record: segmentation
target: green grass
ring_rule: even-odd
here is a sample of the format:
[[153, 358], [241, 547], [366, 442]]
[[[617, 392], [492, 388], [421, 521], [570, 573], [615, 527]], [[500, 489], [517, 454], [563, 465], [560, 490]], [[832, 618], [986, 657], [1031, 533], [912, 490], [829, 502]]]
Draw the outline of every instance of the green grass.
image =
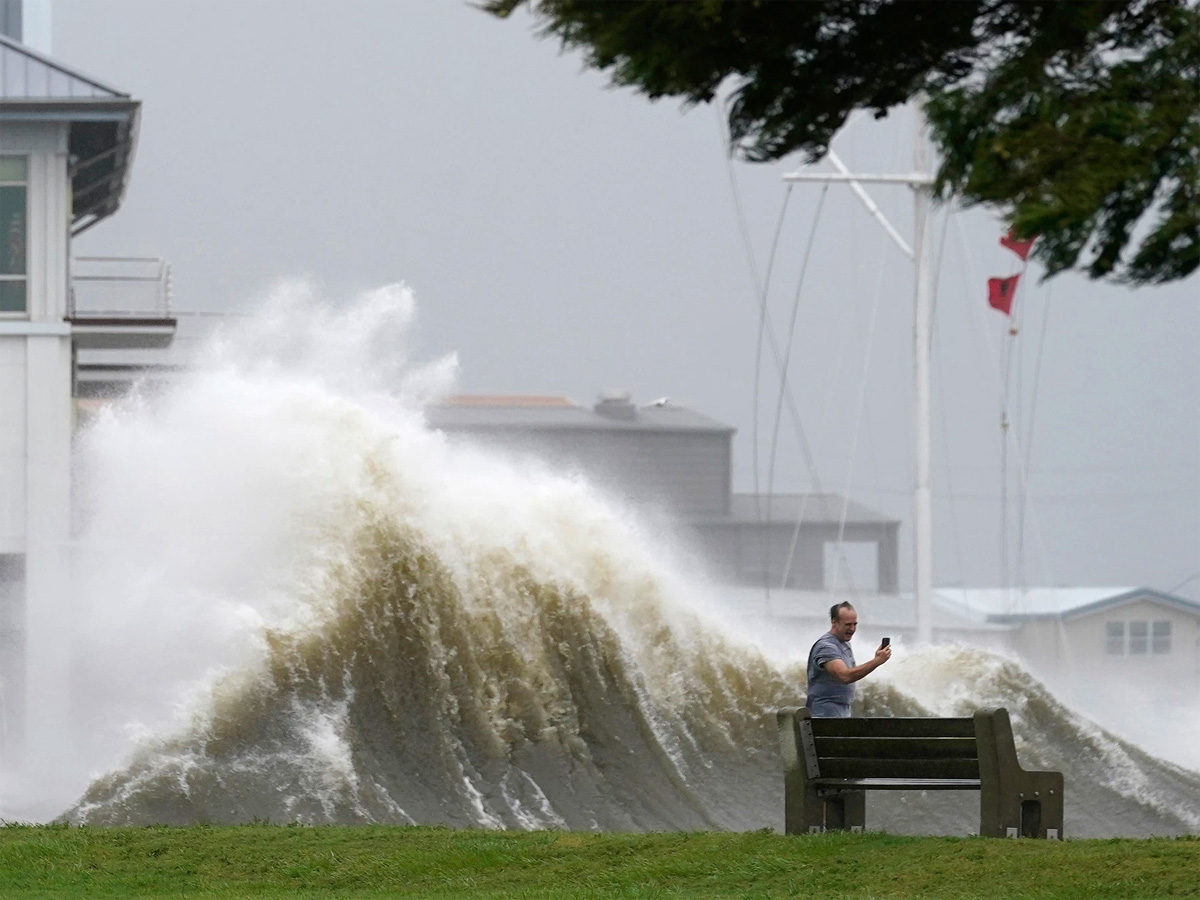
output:
[[43, 898], [369, 898], [398, 896], [450, 898], [703, 897], [811, 897], [815, 900], [886, 898], [1137, 898], [1200, 897], [1200, 839], [1087, 840], [1060, 842], [966, 838], [912, 838], [873, 833], [789, 837], [766, 832], [621, 834], [468, 831], [437, 828], [249, 826], [176, 828], [79, 828], [14, 825], [0, 828], [0, 897]]

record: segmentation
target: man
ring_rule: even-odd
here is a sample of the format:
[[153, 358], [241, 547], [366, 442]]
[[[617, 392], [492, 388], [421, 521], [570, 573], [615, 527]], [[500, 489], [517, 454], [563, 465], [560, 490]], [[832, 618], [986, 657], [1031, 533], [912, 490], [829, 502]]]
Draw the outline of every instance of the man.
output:
[[807, 669], [808, 687], [807, 706], [815, 717], [849, 717], [855, 692], [855, 683], [889, 660], [891, 655], [891, 647], [885, 644], [880, 646], [871, 660], [857, 666], [849, 643], [856, 631], [858, 622], [855, 609], [848, 601], [830, 607], [831, 629], [814, 643], [809, 656]]

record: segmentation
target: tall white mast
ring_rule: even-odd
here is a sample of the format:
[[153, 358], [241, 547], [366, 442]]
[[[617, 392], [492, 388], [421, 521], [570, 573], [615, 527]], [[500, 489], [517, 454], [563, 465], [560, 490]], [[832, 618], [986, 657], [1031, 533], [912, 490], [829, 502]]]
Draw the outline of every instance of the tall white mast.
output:
[[[931, 459], [931, 415], [932, 287], [930, 261], [929, 222], [933, 180], [929, 170], [928, 147], [925, 135], [920, 128], [916, 140], [913, 173], [897, 175], [852, 174], [831, 149], [826, 157], [838, 171], [834, 173], [797, 172], [785, 175], [783, 180], [793, 182], [841, 182], [850, 184], [855, 194], [897, 245], [914, 263], [913, 381], [915, 444], [914, 538], [915, 616], [918, 643], [927, 644], [932, 641], [932, 603], [933, 585]], [[863, 183], [904, 184], [913, 189], [914, 203], [913, 247], [907, 244], [862, 187]]]

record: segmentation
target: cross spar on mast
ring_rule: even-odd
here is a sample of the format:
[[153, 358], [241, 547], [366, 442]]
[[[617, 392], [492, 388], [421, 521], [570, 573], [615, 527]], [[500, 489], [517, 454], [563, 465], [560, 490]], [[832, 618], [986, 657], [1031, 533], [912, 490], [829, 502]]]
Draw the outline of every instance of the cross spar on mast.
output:
[[[929, 171], [928, 143], [923, 129], [919, 129], [915, 143], [913, 173], [897, 175], [852, 174], [831, 148], [825, 156], [838, 171], [834, 173], [793, 172], [782, 177], [788, 182], [847, 182], [857, 197], [905, 254], [914, 261], [913, 375], [915, 447], [915, 470], [913, 503], [914, 543], [915, 609], [917, 643], [932, 643], [932, 510], [931, 477], [931, 419], [932, 285], [930, 267], [931, 242], [929, 225], [933, 178]], [[913, 190], [913, 247], [907, 244], [867, 193], [862, 183], [905, 184]]]

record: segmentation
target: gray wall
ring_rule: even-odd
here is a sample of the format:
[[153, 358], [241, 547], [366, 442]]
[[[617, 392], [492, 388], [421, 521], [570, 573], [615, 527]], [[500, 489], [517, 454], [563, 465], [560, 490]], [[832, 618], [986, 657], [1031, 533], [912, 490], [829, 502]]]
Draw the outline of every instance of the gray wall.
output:
[[[839, 541], [839, 526], [822, 518], [803, 522], [793, 550], [794, 524], [790, 521], [761, 522], [731, 516], [731, 432], [698, 429], [662, 430], [615, 425], [607, 427], [498, 427], [494, 425], [441, 423], [436, 425], [447, 434], [516, 453], [534, 456], [565, 472], [579, 472], [620, 497], [660, 509], [677, 518], [702, 555], [709, 573], [730, 583], [752, 586], [765, 585], [819, 591], [826, 589], [825, 548]], [[888, 594], [898, 593], [897, 522], [848, 522], [840, 536], [845, 541], [877, 544], [875, 571], [861, 574], [857, 589]]]
[[[802, 522], [798, 536], [793, 522], [771, 522], [692, 523], [691, 529], [715, 574], [727, 580], [746, 585], [818, 591], [827, 589], [825, 547], [838, 544], [840, 528], [830, 522]], [[859, 590], [891, 594], [898, 593], [897, 525], [893, 523], [867, 524], [848, 524], [840, 538], [847, 543], [873, 543], [877, 546], [875, 571], [860, 575], [864, 582], [854, 585]]]
[[23, 37], [22, 30], [22, 0], [0, 0], [0, 34], [21, 42]]
[[583, 472], [612, 492], [642, 503], [656, 504], [681, 517], [728, 514], [731, 460], [728, 434], [683, 431], [671, 432], [636, 429], [557, 429], [541, 431], [442, 427], [448, 433], [467, 435], [479, 442], [537, 456], [565, 470]]

